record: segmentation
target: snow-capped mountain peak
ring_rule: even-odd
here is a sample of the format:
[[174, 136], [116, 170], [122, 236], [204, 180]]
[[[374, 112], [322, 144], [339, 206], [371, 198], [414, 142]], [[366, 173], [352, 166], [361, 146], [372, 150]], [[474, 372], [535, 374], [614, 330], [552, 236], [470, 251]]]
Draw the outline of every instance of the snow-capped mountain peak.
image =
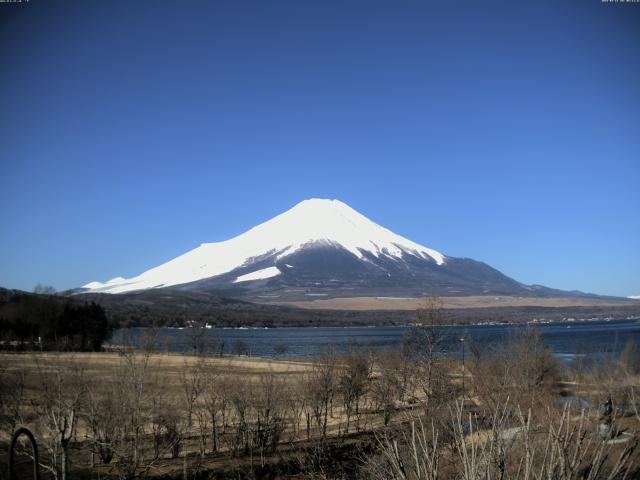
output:
[[281, 251], [279, 259], [297, 250], [306, 244], [321, 241], [326, 241], [341, 246], [359, 258], [363, 257], [363, 251], [369, 252], [376, 256], [383, 254], [398, 257], [404, 252], [433, 258], [438, 264], [444, 263], [444, 256], [438, 252], [415, 243], [376, 224], [358, 212], [339, 200], [310, 199], [301, 202], [289, 210], [229, 241], [233, 242], [240, 241], [250, 243], [270, 243], [276, 251]]
[[[375, 223], [339, 200], [309, 199], [299, 203], [289, 210], [227, 241], [212, 243], [205, 243], [181, 256], [132, 278], [127, 279], [119, 277], [104, 283], [92, 282], [82, 288], [91, 291], [114, 293], [184, 284], [224, 274], [241, 267], [248, 267], [257, 260], [269, 255], [274, 257], [274, 263], [307, 247], [319, 244], [327, 244], [346, 250], [358, 259], [366, 260], [368, 255], [378, 258], [402, 259], [406, 255], [443, 265], [447, 260], [443, 254], [406, 239]], [[236, 278], [235, 283], [271, 278], [282, 272], [273, 264], [265, 269], [263, 265]]]

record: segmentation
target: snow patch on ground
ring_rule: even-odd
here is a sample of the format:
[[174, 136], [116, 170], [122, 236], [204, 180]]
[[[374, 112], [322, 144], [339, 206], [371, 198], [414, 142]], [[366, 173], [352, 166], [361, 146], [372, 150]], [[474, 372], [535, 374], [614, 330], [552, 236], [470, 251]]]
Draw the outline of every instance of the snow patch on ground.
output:
[[240, 276], [235, 279], [233, 283], [237, 283], [241, 282], [258, 280], [270, 278], [278, 275], [282, 272], [276, 267], [270, 267], [256, 271]]

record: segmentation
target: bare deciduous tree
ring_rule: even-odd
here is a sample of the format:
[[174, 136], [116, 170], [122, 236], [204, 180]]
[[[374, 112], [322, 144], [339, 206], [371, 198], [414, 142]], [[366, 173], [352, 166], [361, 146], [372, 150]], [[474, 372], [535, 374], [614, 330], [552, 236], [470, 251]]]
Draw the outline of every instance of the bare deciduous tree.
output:
[[396, 480], [436, 480], [440, 478], [440, 460], [441, 454], [438, 433], [434, 428], [427, 429], [421, 419], [417, 418], [410, 421], [407, 428], [400, 431], [398, 438], [385, 432], [376, 436], [381, 455], [381, 462], [369, 461], [369, 469], [374, 479]]
[[[365, 355], [352, 351], [343, 358], [343, 365], [340, 371], [338, 381], [338, 389], [342, 397], [346, 420], [345, 433], [349, 432], [351, 418], [354, 414], [358, 420], [359, 418], [361, 399], [367, 391], [371, 366], [370, 365], [369, 358]], [[356, 424], [356, 429], [359, 430], [359, 420]]]
[[21, 370], [11, 370], [3, 366], [0, 369], [0, 432], [5, 432], [8, 439], [23, 420], [23, 414], [25, 406], [24, 389], [25, 391], [25, 373]]
[[394, 362], [389, 362], [385, 355], [384, 361], [378, 361], [374, 379], [371, 386], [371, 390], [372, 400], [376, 409], [381, 415], [384, 425], [388, 425], [396, 409], [396, 401], [402, 397], [404, 393], [404, 384], [402, 376], [399, 376], [397, 368], [394, 368]]
[[326, 438], [329, 416], [329, 412], [333, 401], [336, 388], [337, 378], [337, 361], [335, 353], [332, 349], [327, 349], [318, 356], [314, 361], [313, 366], [305, 381], [307, 393], [307, 403], [310, 409], [317, 428], [322, 438]]
[[[116, 474], [123, 480], [146, 478], [151, 468], [163, 457], [165, 452], [170, 452], [178, 446], [180, 438], [172, 434], [172, 419], [162, 418], [166, 408], [171, 408], [164, 398], [164, 389], [150, 365], [151, 352], [147, 350], [141, 351], [132, 351], [124, 349], [119, 354], [120, 362], [114, 374], [113, 394], [117, 399], [116, 409], [120, 422], [119, 432], [112, 446], [116, 461], [112, 463]], [[150, 434], [153, 440], [154, 426], [158, 435], [160, 431], [159, 425], [161, 421], [166, 424], [164, 441], [159, 443], [158, 448], [149, 453], [147, 447]]]
[[441, 300], [437, 297], [426, 297], [422, 306], [416, 310], [416, 320], [417, 326], [411, 329], [405, 340], [405, 353], [416, 366], [416, 382], [423, 396], [423, 403], [425, 408], [429, 408], [430, 400], [442, 398], [444, 384], [449, 382], [446, 379], [442, 361], [443, 347], [448, 335], [446, 325], [452, 321], [446, 314]]
[[65, 480], [68, 478], [69, 466], [69, 451], [70, 443], [75, 434], [84, 390], [83, 369], [74, 364], [69, 367], [52, 363], [47, 365], [37, 362], [38, 372], [38, 384], [41, 394], [39, 401], [33, 405], [38, 414], [41, 441], [45, 448], [47, 455], [41, 458], [47, 462], [40, 465], [51, 473], [55, 479]]
[[[468, 480], [512, 478], [522, 480], [582, 480], [626, 478], [637, 466], [638, 442], [631, 441], [619, 448], [596, 433], [584, 410], [577, 415], [567, 407], [557, 416], [532, 417], [531, 412], [514, 416], [509, 413], [513, 408], [505, 404], [494, 410], [491, 417], [481, 422], [469, 412], [465, 412], [462, 402], [455, 402], [451, 410], [448, 430], [452, 433], [450, 442], [443, 443], [438, 432], [433, 426], [428, 430], [420, 419], [413, 419], [402, 427], [396, 436], [387, 431], [378, 436], [381, 457], [369, 460], [369, 470], [374, 480], [415, 480], [445, 478]], [[446, 459], [446, 473], [440, 468]]]
[[56, 290], [54, 287], [38, 283], [35, 287], [34, 286], [33, 292], [37, 294], [52, 295], [56, 294]]
[[226, 424], [228, 404], [228, 380], [225, 374], [219, 373], [212, 369], [208, 369], [205, 375], [203, 393], [205, 407], [209, 416], [209, 423], [211, 427], [211, 449], [213, 453], [218, 451], [220, 442], [219, 438], [221, 434], [226, 432]]
[[525, 411], [538, 408], [546, 408], [554, 384], [558, 378], [558, 364], [544, 343], [538, 330], [532, 327], [525, 327], [507, 344], [492, 350], [485, 347], [473, 346], [470, 365], [471, 375], [471, 384], [476, 394], [482, 397], [484, 402], [493, 411], [508, 402], [519, 406]]
[[260, 382], [256, 386], [256, 394], [254, 398], [254, 437], [260, 451], [261, 465], [264, 466], [264, 456], [267, 451], [275, 452], [285, 426], [285, 404], [283, 396], [285, 391], [284, 387], [284, 383], [282, 379], [273, 374], [269, 374], [260, 378]]
[[94, 455], [98, 454], [103, 464], [108, 464], [112, 461], [114, 454], [114, 444], [117, 440], [120, 430], [121, 411], [119, 401], [113, 394], [114, 380], [110, 379], [88, 379], [87, 382], [85, 406], [83, 410], [83, 417], [90, 433], [92, 438], [91, 453], [91, 465], [95, 464]]

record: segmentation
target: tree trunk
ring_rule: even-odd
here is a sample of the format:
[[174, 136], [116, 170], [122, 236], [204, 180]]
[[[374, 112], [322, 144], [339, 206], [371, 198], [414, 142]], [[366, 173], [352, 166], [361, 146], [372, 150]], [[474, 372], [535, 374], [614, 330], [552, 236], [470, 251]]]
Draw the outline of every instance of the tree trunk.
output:
[[67, 473], [68, 443], [67, 441], [62, 441], [61, 444], [61, 480], [67, 480]]
[[212, 453], [216, 453], [218, 448], [218, 443], [217, 438], [218, 436], [216, 419], [214, 414], [212, 417]]
[[188, 458], [188, 453], [185, 448], [183, 460], [183, 480], [188, 480], [188, 462], [187, 464]]

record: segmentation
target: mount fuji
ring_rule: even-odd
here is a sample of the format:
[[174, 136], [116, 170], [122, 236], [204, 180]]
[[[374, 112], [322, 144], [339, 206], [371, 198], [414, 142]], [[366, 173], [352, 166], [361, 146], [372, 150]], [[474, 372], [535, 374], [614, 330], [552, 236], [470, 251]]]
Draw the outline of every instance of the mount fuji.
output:
[[131, 278], [118, 277], [103, 283], [95, 281], [83, 286], [78, 292], [115, 294], [152, 289], [170, 289], [207, 293], [258, 301], [283, 301], [362, 296], [392, 296], [415, 297], [431, 294], [450, 296], [483, 295], [549, 296], [569, 293], [544, 287], [524, 285], [484, 263], [466, 258], [451, 257], [402, 237], [375, 223], [339, 200], [311, 199], [299, 203], [289, 210], [227, 241], [204, 244], [174, 259]]

